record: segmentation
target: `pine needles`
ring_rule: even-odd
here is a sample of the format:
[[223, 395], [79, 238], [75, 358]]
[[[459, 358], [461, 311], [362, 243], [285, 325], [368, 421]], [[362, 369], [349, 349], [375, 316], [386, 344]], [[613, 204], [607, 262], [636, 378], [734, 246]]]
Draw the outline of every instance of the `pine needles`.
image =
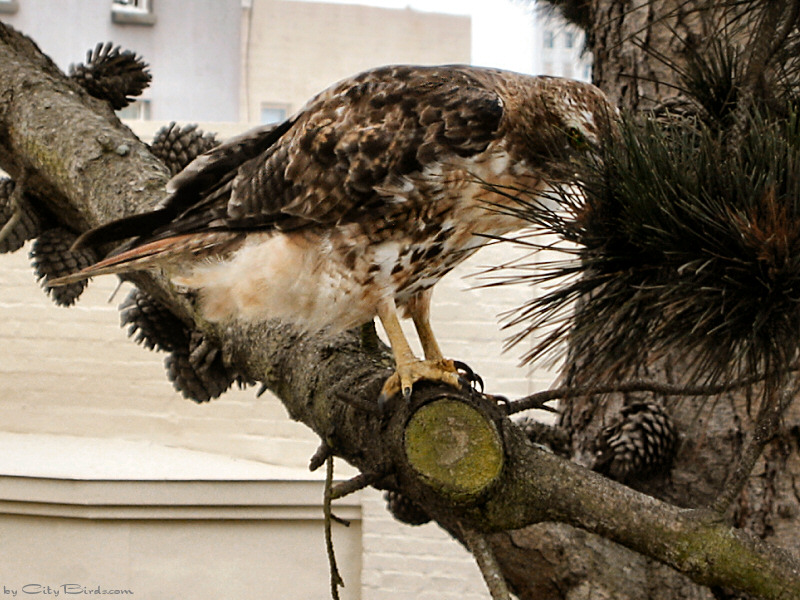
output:
[[591, 379], [630, 375], [643, 363], [667, 355], [691, 360], [692, 373], [699, 378], [746, 377], [783, 370], [797, 359], [800, 340], [800, 126], [796, 113], [785, 119], [773, 119], [753, 111], [735, 146], [721, 129], [709, 127], [696, 118], [654, 119], [628, 117], [621, 125], [620, 135], [579, 167], [583, 178], [578, 186], [555, 186], [550, 203], [520, 200], [516, 212], [544, 231], [555, 233], [566, 245], [564, 260], [531, 266], [531, 270], [512, 279], [542, 285], [550, 290], [519, 308], [508, 321], [517, 331], [511, 342], [518, 342], [550, 326], [550, 333], [538, 341], [524, 358], [527, 362], [562, 352], [569, 340], [571, 354], [582, 358], [583, 372]]

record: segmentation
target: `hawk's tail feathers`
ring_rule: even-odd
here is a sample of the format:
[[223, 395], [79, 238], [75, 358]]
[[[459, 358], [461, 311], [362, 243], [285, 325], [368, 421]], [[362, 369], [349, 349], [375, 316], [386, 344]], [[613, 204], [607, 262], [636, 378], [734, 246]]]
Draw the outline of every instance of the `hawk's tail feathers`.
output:
[[141, 270], [153, 267], [181, 254], [191, 251], [192, 239], [197, 237], [193, 234], [183, 234], [150, 242], [108, 257], [75, 273], [53, 279], [46, 282], [48, 286], [53, 287], [71, 284], [95, 276]]
[[152, 235], [155, 229], [165, 224], [174, 216], [173, 212], [163, 208], [153, 211], [124, 217], [86, 231], [77, 238], [73, 245], [73, 249], [79, 249], [85, 247], [96, 247], [106, 243], [115, 242], [129, 238], [141, 236]]

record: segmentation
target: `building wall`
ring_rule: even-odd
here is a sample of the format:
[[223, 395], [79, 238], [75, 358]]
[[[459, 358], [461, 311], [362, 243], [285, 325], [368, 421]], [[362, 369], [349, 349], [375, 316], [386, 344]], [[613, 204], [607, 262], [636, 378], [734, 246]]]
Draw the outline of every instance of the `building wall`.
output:
[[100, 42], [111, 41], [142, 56], [150, 65], [153, 81], [142, 97], [151, 101], [151, 118], [165, 120], [214, 121], [235, 121], [239, 119], [240, 0], [154, 0], [153, 7], [155, 21], [153, 25], [112, 23], [111, 0], [17, 0], [18, 9], [12, 14], [0, 14], [0, 20], [31, 36], [43, 50], [65, 71], [73, 64], [84, 61], [87, 51]]
[[541, 12], [534, 22], [534, 72], [542, 74], [570, 78], [585, 81], [591, 81], [591, 56], [583, 52], [585, 41], [585, 35], [581, 29], [573, 25], [567, 23], [556, 14], [549, 15]]
[[[307, 469], [293, 469], [144, 442], [126, 442], [115, 439], [0, 432], [0, 533], [4, 552], [0, 567], [0, 580], [5, 596], [131, 595], [149, 600], [173, 600], [178, 598], [256, 600], [278, 597], [282, 600], [303, 600], [328, 597], [328, 559], [323, 538], [323, 474], [310, 474]], [[355, 494], [334, 502], [333, 511], [351, 525], [333, 527], [332, 536], [342, 575], [349, 586], [342, 591], [342, 600], [359, 600], [362, 547], [360, 494]], [[299, 576], [297, 565], [302, 565], [303, 576]]]
[[398, 63], [428, 64], [470, 63], [470, 17], [377, 8], [365, 6], [282, 0], [254, 0], [251, 9], [243, 11], [243, 30], [245, 53], [243, 60], [243, 101], [242, 120], [259, 122], [262, 103], [285, 106], [290, 113], [298, 109], [312, 96], [338, 80], [371, 67]]

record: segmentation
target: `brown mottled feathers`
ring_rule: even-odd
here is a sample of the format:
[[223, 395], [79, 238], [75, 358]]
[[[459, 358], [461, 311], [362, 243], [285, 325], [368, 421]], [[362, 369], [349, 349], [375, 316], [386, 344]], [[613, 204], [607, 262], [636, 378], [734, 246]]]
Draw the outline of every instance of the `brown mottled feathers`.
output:
[[240, 230], [271, 228], [285, 230], [317, 224], [334, 223], [343, 218], [357, 219], [368, 211], [380, 210], [381, 200], [374, 190], [393, 178], [400, 178], [448, 155], [468, 156], [484, 150], [496, 134], [503, 112], [501, 99], [469, 75], [469, 69], [406, 67], [386, 67], [340, 83], [310, 101], [296, 117], [277, 126], [262, 127], [232, 139], [194, 161], [170, 182], [171, 194], [158, 211], [130, 217], [86, 233], [77, 245], [93, 245], [135, 235], [157, 238], [167, 235], [221, 228]]
[[[499, 173], [510, 157], [531, 181], [541, 180], [549, 164], [556, 165], [570, 147], [570, 119], [580, 120], [589, 114], [585, 134], [592, 138], [601, 124], [591, 120], [609, 106], [597, 88], [572, 81], [527, 76], [490, 69], [462, 66], [439, 67], [393, 66], [368, 71], [334, 85], [308, 102], [294, 117], [278, 125], [258, 128], [230, 140], [201, 156], [169, 182], [169, 195], [156, 211], [128, 217], [87, 232], [76, 242], [77, 246], [95, 245], [135, 237], [104, 262], [103, 272], [121, 271], [127, 262], [131, 268], [143, 268], [142, 255], [158, 256], [159, 240], [189, 234], [224, 232], [224, 245], [232, 244], [230, 233], [243, 237], [247, 232], [317, 230], [349, 223], [371, 223], [372, 228], [390, 227], [393, 218], [413, 218], [413, 211], [429, 211], [438, 184], [424, 175], [453, 161], [463, 173], [472, 157], [487, 156], [487, 147], [502, 160], [490, 168]], [[85, 277], [100, 273], [91, 267], [81, 274]], [[55, 283], [65, 283], [81, 278], [77, 274]]]

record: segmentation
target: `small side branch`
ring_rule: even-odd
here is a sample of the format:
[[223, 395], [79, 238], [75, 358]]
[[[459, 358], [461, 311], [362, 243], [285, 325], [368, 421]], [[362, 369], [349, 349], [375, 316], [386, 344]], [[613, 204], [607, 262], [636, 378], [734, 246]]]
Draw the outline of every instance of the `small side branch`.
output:
[[329, 455], [326, 460], [326, 476], [323, 508], [324, 512], [325, 541], [327, 554], [329, 563], [331, 597], [335, 600], [340, 599], [338, 588], [344, 586], [344, 582], [338, 569], [333, 545], [332, 534], [332, 512], [331, 508], [332, 494], [333, 468], [333, 457]]
[[797, 384], [787, 381], [782, 385], [770, 386], [765, 392], [765, 396], [758, 413], [755, 425], [751, 439], [739, 458], [737, 465], [720, 494], [710, 507], [717, 512], [724, 514], [746, 486], [752, 472], [766, 445], [774, 436], [780, 425], [781, 418], [793, 399], [796, 392]]
[[475, 558], [493, 600], [511, 600], [511, 594], [496, 558], [484, 534], [462, 526], [461, 535], [463, 541]]
[[385, 476], [381, 473], [362, 473], [350, 479], [331, 487], [330, 495], [332, 500], [336, 500], [365, 488], [375, 483]]
[[323, 465], [332, 455], [331, 447], [323, 440], [309, 461], [309, 470], [313, 472]]
[[532, 409], [552, 410], [543, 405], [548, 402], [581, 396], [585, 396], [614, 393], [651, 392], [666, 396], [712, 396], [749, 386], [764, 380], [763, 376], [713, 385], [702, 386], [678, 385], [649, 380], [636, 380], [607, 384], [556, 388], [535, 393], [509, 403], [508, 413], [513, 414]]

